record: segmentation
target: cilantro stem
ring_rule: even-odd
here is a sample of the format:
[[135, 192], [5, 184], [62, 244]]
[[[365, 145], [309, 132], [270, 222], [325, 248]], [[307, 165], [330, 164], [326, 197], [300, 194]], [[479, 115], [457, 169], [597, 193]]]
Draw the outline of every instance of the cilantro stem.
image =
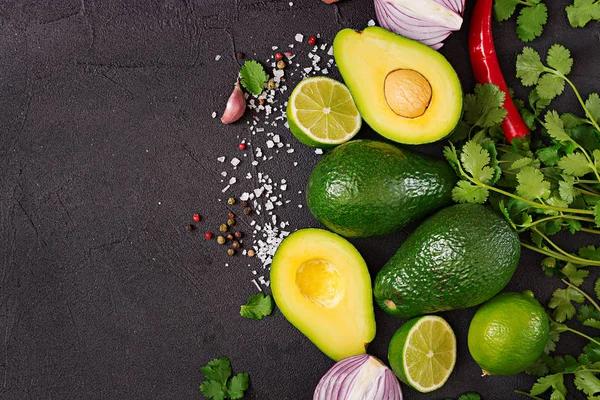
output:
[[537, 400], [544, 400], [544, 399], [530, 394], [530, 393], [524, 391], [518, 390], [514, 390], [515, 393], [524, 395], [530, 398]]
[[600, 262], [593, 260], [584, 260], [586, 263], [582, 264], [578, 261], [574, 260], [572, 255], [565, 256], [562, 254], [556, 251], [545, 249], [540, 248], [532, 245], [526, 242], [521, 241], [521, 246], [533, 251], [555, 258], [562, 261], [569, 262], [579, 265], [600, 266]]
[[589, 296], [586, 292], [582, 290], [578, 287], [572, 284], [566, 280], [565, 279], [561, 279], [563, 283], [575, 290], [577, 291], [585, 297], [599, 312], [600, 310], [600, 306], [594, 301], [592, 297]]
[[[575, 94], [579, 102], [584, 110], [587, 117], [589, 121], [593, 127], [600, 131], [600, 127], [591, 113], [585, 104], [579, 92], [576, 88], [572, 81], [565, 76], [559, 72], [554, 70], [550, 70], [553, 74], [558, 76], [565, 80], [571, 87]], [[600, 177], [597, 179], [600, 180]]]
[[600, 262], [596, 262], [596, 264], [592, 264], [595, 260], [584, 259], [571, 254], [565, 251], [548, 238], [548, 237], [535, 228], [530, 229], [537, 233], [549, 244], [557, 251], [565, 256], [570, 258], [572, 263], [582, 265], [595, 265], [600, 266]]
[[[599, 346], [600, 346], [600, 342], [589, 336], [577, 330], [573, 329], [568, 326], [564, 324], [560, 324], [564, 327], [565, 331], [570, 331], [570, 332], [585, 338], [589, 340], [590, 342], [594, 343]], [[549, 317], [550, 321], [556, 323], [553, 319]], [[592, 370], [588, 370], [592, 372], [594, 371]]]
[[[536, 220], [530, 224], [522, 224], [516, 225], [523, 228], [529, 228], [538, 224], [552, 220], [557, 219], [569, 219], [582, 221], [589, 222], [595, 222], [595, 220], [590, 218], [576, 216], [568, 215], [561, 214], [561, 215], [552, 216], [543, 218]], [[593, 233], [595, 232], [590, 232]]]
[[593, 229], [587, 228], [582, 227], [582, 228], [578, 229], [581, 231], [594, 234], [600, 234], [600, 230]]

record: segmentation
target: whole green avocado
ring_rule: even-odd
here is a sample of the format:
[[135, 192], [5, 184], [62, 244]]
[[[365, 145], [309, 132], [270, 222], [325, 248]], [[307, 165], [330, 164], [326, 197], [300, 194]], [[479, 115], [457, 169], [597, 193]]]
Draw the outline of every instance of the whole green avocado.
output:
[[408, 224], [452, 203], [451, 192], [457, 180], [456, 174], [446, 161], [434, 159], [409, 150], [384, 142], [372, 140], [353, 140], [338, 146], [324, 156], [314, 169], [309, 179], [306, 192], [308, 208], [316, 219], [327, 228], [340, 235], [353, 238], [379, 236], [395, 232]]
[[374, 297], [381, 308], [388, 314], [402, 318], [410, 318], [420, 315], [474, 306], [483, 303], [501, 291], [509, 281], [517, 267], [520, 256], [520, 241], [516, 232], [503, 217], [487, 207], [476, 204], [458, 204], [443, 209], [423, 222], [406, 240], [397, 252], [384, 266], [377, 275], [374, 285]]

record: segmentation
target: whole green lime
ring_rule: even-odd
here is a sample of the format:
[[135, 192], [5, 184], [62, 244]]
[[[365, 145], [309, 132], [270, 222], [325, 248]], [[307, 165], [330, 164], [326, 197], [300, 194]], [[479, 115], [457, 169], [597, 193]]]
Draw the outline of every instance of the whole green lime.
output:
[[549, 318], [530, 290], [519, 293], [509, 292], [500, 294], [482, 305], [475, 314], [471, 322], [468, 334], [468, 345], [471, 355], [486, 375], [512, 375], [522, 372], [528, 367], [542, 354], [549, 337]]

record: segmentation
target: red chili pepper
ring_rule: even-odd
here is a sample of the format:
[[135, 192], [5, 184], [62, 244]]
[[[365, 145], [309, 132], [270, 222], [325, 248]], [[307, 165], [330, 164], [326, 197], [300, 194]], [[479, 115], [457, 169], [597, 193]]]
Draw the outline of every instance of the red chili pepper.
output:
[[490, 83], [497, 85], [505, 94], [505, 101], [503, 107], [508, 111], [507, 115], [502, 124], [502, 128], [509, 144], [514, 138], [526, 136], [530, 131], [510, 97], [506, 83], [499, 65], [492, 34], [492, 10], [493, 0], [477, 0], [473, 12], [471, 19], [469, 37], [469, 49], [471, 62], [476, 81], [481, 84]]

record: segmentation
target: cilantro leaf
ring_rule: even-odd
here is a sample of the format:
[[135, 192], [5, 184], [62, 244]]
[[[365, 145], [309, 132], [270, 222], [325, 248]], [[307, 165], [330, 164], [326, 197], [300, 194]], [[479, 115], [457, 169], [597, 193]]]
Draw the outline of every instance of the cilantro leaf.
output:
[[545, 165], [551, 167], [556, 165], [560, 159], [559, 153], [558, 153], [562, 146], [560, 143], [558, 143], [550, 147], [544, 147], [540, 149], [536, 152], [536, 155], [541, 162]]
[[559, 44], [553, 44], [548, 52], [547, 62], [550, 67], [558, 71], [564, 75], [568, 75], [571, 71], [573, 64], [573, 60], [570, 51], [565, 47]]
[[554, 363], [552, 367], [552, 372], [572, 372], [576, 370], [579, 366], [578, 361], [574, 357], [570, 355], [563, 356], [558, 356], [554, 357]]
[[582, 322], [583, 325], [586, 326], [598, 329], [600, 329], [600, 320], [598, 319], [591, 318]]
[[494, 13], [498, 22], [507, 20], [515, 13], [516, 7], [520, 2], [519, 0], [494, 0]]
[[592, 20], [600, 20], [600, 2], [593, 0], [575, 0], [573, 4], [566, 7], [566, 10], [570, 25], [573, 27], [583, 27]]
[[474, 90], [474, 94], [466, 94], [464, 103], [465, 109], [465, 120], [470, 124], [474, 126], [478, 126], [483, 128], [490, 127], [500, 124], [507, 115], [507, 111], [502, 107], [505, 100], [505, 93], [500, 90], [497, 85], [489, 84], [477, 84]]
[[553, 318], [558, 322], [564, 322], [564, 321], [572, 318], [575, 314], [576, 310], [572, 303], [572, 302], [583, 303], [585, 299], [583, 295], [579, 292], [568, 286], [566, 289], [556, 289], [552, 295], [548, 305], [549, 308], [554, 309]]
[[600, 278], [598, 278], [595, 283], [594, 287], [594, 291], [597, 298], [600, 298]]
[[265, 82], [267, 81], [267, 75], [262, 65], [257, 62], [253, 60], [249, 60], [245, 62], [240, 71], [241, 83], [244, 88], [254, 95], [259, 96], [263, 91]]
[[228, 382], [227, 387], [228, 394], [231, 399], [240, 399], [244, 397], [244, 392], [248, 389], [249, 383], [249, 378], [248, 373], [243, 372], [237, 374]]
[[597, 227], [600, 227], [600, 202], [596, 203], [593, 209], [594, 215], [593, 213], [594, 217], [595, 223]]
[[563, 120], [561, 119], [559, 115], [556, 111], [552, 110], [547, 113], [545, 117], [544, 127], [545, 127], [550, 137], [559, 142], [565, 144], [574, 141], [568, 134], [565, 129]]
[[448, 162], [459, 176], [463, 175], [458, 167], [460, 164], [455, 146], [451, 141], [449, 145], [444, 147], [443, 154], [446, 159]]
[[265, 316], [270, 315], [273, 309], [273, 301], [270, 295], [265, 296], [263, 292], [250, 296], [246, 305], [242, 305], [240, 309], [240, 315], [246, 318], [260, 320]]
[[600, 311], [599, 311], [594, 307], [590, 305], [586, 304], [579, 307], [577, 314], [577, 317], [580, 322], [583, 323], [587, 320], [591, 319], [600, 320]]
[[549, 197], [551, 193], [550, 190], [550, 182], [546, 181], [542, 172], [538, 169], [528, 166], [522, 169], [517, 175], [517, 180], [519, 184], [516, 189], [517, 193], [528, 200], [545, 199]]
[[593, 151], [593, 156], [594, 164], [597, 170], [600, 170], [600, 150], [597, 149]]
[[459, 397], [458, 400], [481, 400], [481, 398], [479, 394], [473, 392], [469, 392]]
[[216, 381], [220, 383], [224, 384], [232, 373], [231, 368], [230, 361], [225, 357], [220, 357], [222, 358], [210, 360], [207, 365], [201, 368], [201, 371], [207, 379]]
[[553, 99], [564, 91], [565, 82], [562, 77], [550, 73], [546, 73], [541, 76], [538, 82], [537, 90], [540, 96], [541, 97], [547, 99]]
[[[595, 121], [595, 122], [600, 123], [600, 96], [596, 93], [591, 93], [585, 103], [586, 109], [587, 107], [589, 111], [592, 115]], [[598, 3], [598, 4], [600, 8], [600, 3]]]
[[571, 176], [563, 175], [561, 181], [559, 181], [559, 195], [567, 204], [571, 204], [574, 200], [574, 199], [578, 194], [574, 186], [574, 178]]
[[530, 86], [535, 85], [538, 83], [540, 75], [546, 71], [538, 52], [530, 47], [524, 47], [522, 53], [517, 56], [516, 67], [516, 76], [521, 79], [522, 84], [525, 86]]
[[[551, 399], [565, 399], [567, 390], [564, 384], [564, 379], [561, 373], [549, 375], [539, 378], [532, 388], [530, 392], [531, 395], [539, 395], [547, 391], [548, 389], [553, 388], [552, 392], [553, 391]], [[562, 397], [557, 397], [554, 393], [558, 393], [558, 395], [562, 395]]]
[[[600, 247], [597, 248], [592, 245], [588, 245], [590, 246], [583, 247], [578, 250], [578, 255], [583, 258], [592, 259], [590, 260], [600, 261]], [[600, 283], [596, 282], [597, 285], [599, 290], [596, 291], [596, 295], [600, 298]]]
[[581, 370], [575, 372], [575, 377], [574, 382], [577, 388], [585, 393], [589, 396], [593, 396], [600, 391], [600, 381], [594, 374], [594, 373], [588, 370]]
[[588, 358], [589, 362], [599, 362], [600, 360], [600, 347], [596, 344], [592, 342], [589, 343], [589, 344], [584, 347], [584, 352], [585, 354]]
[[544, 349], [544, 353], [547, 354], [556, 350], [556, 345], [559, 341], [560, 337], [560, 333], [562, 333], [562, 328], [563, 324], [559, 324], [551, 321], [549, 332], [549, 338]]
[[224, 400], [226, 395], [220, 383], [216, 381], [210, 380], [205, 380], [200, 385], [200, 391], [206, 398], [216, 400]]
[[471, 203], [482, 204], [486, 202], [489, 195], [488, 189], [472, 184], [470, 182], [463, 180], [458, 181], [457, 185], [452, 191], [452, 198], [454, 202], [461, 203]]
[[540, 3], [535, 6], [522, 8], [517, 19], [517, 34], [520, 40], [527, 42], [531, 41], [542, 34], [543, 28], [547, 21], [548, 11], [546, 5], [542, 3]]
[[482, 145], [472, 140], [470, 140], [463, 146], [460, 158], [463, 168], [477, 181], [486, 184], [490, 182], [494, 176], [494, 170], [488, 165], [490, 162], [490, 154]]
[[589, 271], [584, 269], [578, 269], [574, 264], [568, 263], [561, 271], [568, 279], [571, 284], [575, 286], [580, 286], [583, 282], [585, 278], [589, 275]]
[[206, 366], [202, 367], [201, 371], [207, 379], [200, 384], [200, 391], [206, 398], [215, 400], [236, 399], [242, 399], [244, 392], [248, 387], [248, 373], [239, 373], [230, 379], [232, 372], [230, 362], [227, 357], [222, 357], [208, 362]]
[[564, 173], [575, 177], [582, 177], [588, 173], [592, 172], [592, 168], [584, 154], [580, 152], [576, 152], [567, 155], [561, 158], [558, 163], [558, 167], [562, 169]]
[[[548, 363], [543, 357], [540, 357], [532, 364], [525, 370], [525, 374], [532, 375], [540, 377], [548, 374], [550, 370]], [[544, 354], [543, 356], [548, 358], [548, 356]]]

